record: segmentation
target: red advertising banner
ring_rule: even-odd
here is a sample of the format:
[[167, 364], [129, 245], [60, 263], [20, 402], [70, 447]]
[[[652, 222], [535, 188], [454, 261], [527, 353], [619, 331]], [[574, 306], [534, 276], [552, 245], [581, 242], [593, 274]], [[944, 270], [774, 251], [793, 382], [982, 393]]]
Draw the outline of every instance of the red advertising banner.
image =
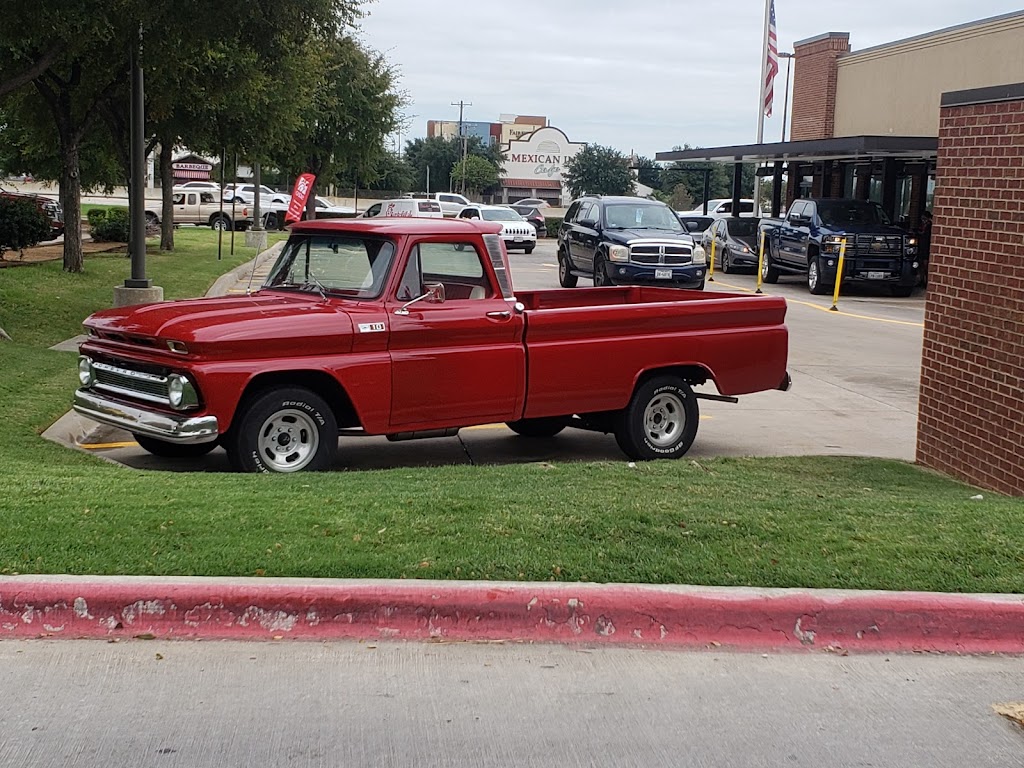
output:
[[306, 173], [299, 176], [294, 186], [289, 205], [285, 218], [288, 223], [300, 221], [315, 180], [315, 175]]

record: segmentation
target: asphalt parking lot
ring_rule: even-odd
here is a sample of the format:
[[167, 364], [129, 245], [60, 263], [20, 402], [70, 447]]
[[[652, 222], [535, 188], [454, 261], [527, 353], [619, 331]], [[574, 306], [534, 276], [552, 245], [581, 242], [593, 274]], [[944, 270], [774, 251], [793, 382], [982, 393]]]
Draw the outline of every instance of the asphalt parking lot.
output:
[[[869, 289], [852, 290], [840, 297], [838, 312], [830, 311], [831, 298], [810, 296], [802, 279], [793, 276], [763, 287], [763, 292], [787, 297], [792, 390], [743, 396], [738, 404], [701, 401], [701, 426], [687, 459], [726, 456], [844, 455], [885, 457], [912, 461], [914, 457], [925, 294], [919, 288], [911, 298], [897, 299]], [[355, 470], [434, 465], [625, 460], [612, 437], [570, 429], [552, 439], [532, 440], [518, 437], [502, 425], [487, 425], [463, 430], [458, 437], [394, 443], [381, 438], [344, 438], [338, 454], [338, 468]], [[92, 434], [83, 447], [114, 461], [137, 468], [185, 471], [228, 471], [227, 457], [220, 448], [200, 460], [166, 460], [146, 454], [125, 432], [104, 429]], [[513, 283], [519, 289], [557, 289], [556, 241], [542, 239], [533, 253], [511, 252]], [[751, 293], [757, 288], [755, 274], [715, 274], [708, 291]], [[588, 287], [588, 281], [580, 279], [580, 287]], [[703, 389], [716, 394], [712, 384]]]

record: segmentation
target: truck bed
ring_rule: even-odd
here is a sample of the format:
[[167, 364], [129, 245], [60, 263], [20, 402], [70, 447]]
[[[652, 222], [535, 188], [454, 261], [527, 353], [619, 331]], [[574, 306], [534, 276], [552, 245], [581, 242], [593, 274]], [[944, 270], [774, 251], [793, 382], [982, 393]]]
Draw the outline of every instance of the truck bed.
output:
[[786, 301], [781, 297], [634, 286], [606, 288], [516, 292], [516, 298], [526, 307], [527, 399], [524, 416], [537, 417], [580, 411], [569, 406], [566, 392], [585, 401], [587, 411], [615, 410], [624, 407], [626, 394], [632, 392], [639, 371], [671, 367], [690, 372], [693, 381], [713, 380], [720, 394], [732, 396], [776, 388], [785, 380], [789, 336], [785, 325]]

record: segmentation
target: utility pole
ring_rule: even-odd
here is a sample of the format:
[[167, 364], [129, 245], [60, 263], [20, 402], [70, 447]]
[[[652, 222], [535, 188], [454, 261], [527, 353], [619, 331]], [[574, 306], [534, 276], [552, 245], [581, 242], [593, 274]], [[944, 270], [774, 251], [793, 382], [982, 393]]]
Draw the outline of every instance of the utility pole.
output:
[[452, 102], [451, 106], [459, 106], [459, 134], [462, 144], [462, 159], [461, 163], [462, 169], [462, 175], [459, 193], [465, 194], [465, 167], [467, 151], [467, 138], [464, 131], [463, 119], [464, 109], [465, 106], [473, 106], [472, 102], [465, 102], [461, 100], [458, 102]]

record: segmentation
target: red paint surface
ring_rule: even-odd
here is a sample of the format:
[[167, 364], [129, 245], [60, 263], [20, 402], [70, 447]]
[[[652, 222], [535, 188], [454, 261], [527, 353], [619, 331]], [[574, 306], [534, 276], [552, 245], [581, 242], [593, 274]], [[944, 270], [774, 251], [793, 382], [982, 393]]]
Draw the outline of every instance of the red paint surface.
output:
[[122, 583], [81, 579], [61, 583], [18, 577], [0, 580], [0, 637], [131, 637], [144, 634], [167, 638], [308, 639], [495, 640], [689, 647], [721, 646], [742, 649], [886, 651], [993, 652], [1024, 653], [1024, 598], [916, 593], [720, 590], [631, 586], [517, 584], [506, 587], [462, 582], [324, 582], [313, 584], [251, 581], [227, 584], [210, 579], [184, 583], [131, 580]]

